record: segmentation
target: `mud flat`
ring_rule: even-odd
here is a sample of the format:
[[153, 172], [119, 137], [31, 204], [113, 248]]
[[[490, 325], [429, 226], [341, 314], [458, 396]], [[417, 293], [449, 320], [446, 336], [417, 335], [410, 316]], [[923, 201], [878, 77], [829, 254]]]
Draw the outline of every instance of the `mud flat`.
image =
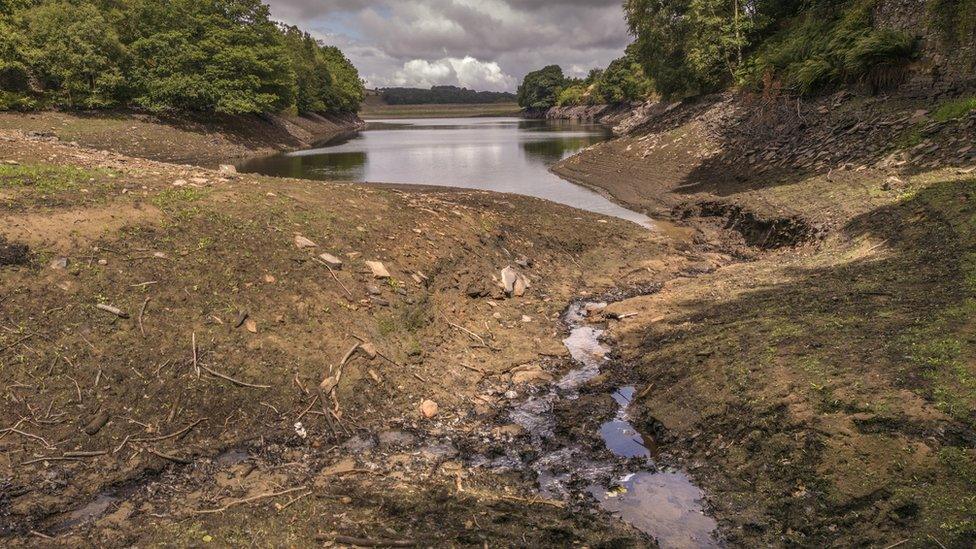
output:
[[[5, 404], [0, 411], [0, 530], [4, 545], [73, 544], [106, 546], [215, 543], [227, 545], [365, 541], [424, 545], [597, 544], [649, 545], [651, 537], [596, 506], [594, 498], [573, 502], [542, 497], [530, 468], [495, 471], [470, 465], [485, 445], [531, 444], [528, 435], [501, 428], [513, 404], [577, 366], [564, 345], [562, 312], [579, 294], [658, 284], [702, 262], [726, 263], [727, 257], [624, 221], [518, 196], [442, 189], [407, 190], [262, 177], [141, 159], [17, 130], [0, 132], [0, 232], [11, 259], [0, 266], [0, 380]], [[505, 267], [526, 281], [517, 296], [501, 287]], [[613, 415], [612, 398], [594, 405]]]

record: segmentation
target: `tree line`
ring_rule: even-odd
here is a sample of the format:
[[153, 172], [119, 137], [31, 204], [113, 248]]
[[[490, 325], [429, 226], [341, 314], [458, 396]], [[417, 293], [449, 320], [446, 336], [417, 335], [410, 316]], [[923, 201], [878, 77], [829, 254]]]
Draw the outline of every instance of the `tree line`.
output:
[[448, 104], [477, 104], [515, 102], [516, 98], [514, 94], [505, 92], [477, 91], [455, 86], [434, 86], [429, 89], [411, 88], [382, 88], [378, 90], [385, 103], [392, 105]]
[[338, 48], [322, 45], [301, 29], [272, 22], [268, 6], [255, 0], [0, 0], [0, 110], [48, 108], [91, 109], [133, 107], [156, 111], [187, 111], [233, 114], [287, 112], [314, 113], [357, 112], [366, 92], [357, 70]]
[[[616, 60], [604, 71], [595, 71], [581, 81], [565, 78], [558, 66], [550, 66], [527, 75], [518, 93], [521, 106], [528, 108], [547, 108], [555, 105], [627, 102], [653, 93], [668, 99], [679, 99], [736, 87], [757, 91], [770, 90], [798, 95], [820, 94], [846, 86], [864, 86], [874, 91], [899, 83], [918, 54], [918, 36], [876, 25], [875, 10], [880, 0], [624, 0], [625, 17], [634, 41], [624, 58]], [[962, 43], [976, 39], [976, 0], [919, 0], [926, 4], [930, 26], [941, 30], [946, 40]]]

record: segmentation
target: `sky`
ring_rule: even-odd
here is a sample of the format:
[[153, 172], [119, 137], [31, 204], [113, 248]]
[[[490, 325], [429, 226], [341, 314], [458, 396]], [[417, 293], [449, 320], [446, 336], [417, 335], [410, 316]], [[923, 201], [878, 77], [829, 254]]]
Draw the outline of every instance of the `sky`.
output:
[[514, 91], [526, 73], [550, 64], [559, 64], [569, 76], [584, 76], [591, 68], [604, 67], [613, 59], [620, 56], [630, 40], [623, 17], [622, 0], [266, 0], [276, 20], [296, 25], [328, 44], [340, 47], [356, 66], [369, 87], [429, 87], [433, 85], [457, 85], [477, 90]]

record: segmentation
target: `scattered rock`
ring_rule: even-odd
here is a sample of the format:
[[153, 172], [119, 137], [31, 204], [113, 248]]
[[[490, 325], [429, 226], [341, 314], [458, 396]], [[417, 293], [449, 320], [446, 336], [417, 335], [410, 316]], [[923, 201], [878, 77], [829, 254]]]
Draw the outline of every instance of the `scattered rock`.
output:
[[330, 267], [338, 270], [342, 268], [343, 264], [342, 260], [335, 256], [331, 254], [327, 253], [322, 253], [317, 257], [325, 263]]
[[300, 249], [311, 248], [318, 247], [315, 243], [309, 239], [305, 237], [300, 235], [296, 235], [294, 239], [295, 245]]
[[365, 261], [366, 265], [370, 268], [374, 277], [378, 279], [384, 279], [392, 277], [389, 272], [386, 268], [382, 262], [376, 261]]
[[60, 257], [54, 259], [50, 262], [49, 267], [53, 270], [65, 270], [68, 266], [68, 257]]
[[257, 334], [257, 326], [256, 322], [252, 319], [247, 319], [244, 324], [247, 331], [253, 334]]
[[370, 342], [366, 342], [361, 344], [359, 348], [371, 359], [375, 359], [378, 355], [378, 352], [374, 344]]
[[95, 415], [83, 429], [85, 433], [91, 436], [96, 434], [108, 423], [110, 415], [106, 409], [102, 409]]
[[551, 383], [555, 380], [552, 375], [546, 372], [539, 365], [528, 365], [530, 366], [521, 367], [512, 373], [511, 378], [512, 382], [516, 384], [540, 384]]
[[270, 274], [266, 274], [264, 277], [264, 282], [269, 284], [273, 284], [276, 282], [276, 278]]
[[237, 175], [238, 173], [236, 167], [232, 165], [226, 164], [221, 164], [219, 167], [219, 173], [226, 176]]
[[410, 446], [416, 443], [417, 437], [407, 432], [394, 430], [380, 432], [377, 436], [379, 447], [384, 448]]
[[369, 295], [373, 296], [377, 296], [382, 295], [382, 291], [378, 286], [374, 285], [368, 285], [367, 287], [367, 291]]
[[433, 418], [437, 415], [439, 411], [439, 407], [437, 403], [431, 400], [424, 400], [420, 406], [420, 411], [423, 417], [429, 419]]
[[520, 297], [524, 295], [526, 291], [531, 285], [527, 277], [526, 277], [510, 266], [508, 266], [501, 271], [501, 283], [506, 293], [510, 296]]

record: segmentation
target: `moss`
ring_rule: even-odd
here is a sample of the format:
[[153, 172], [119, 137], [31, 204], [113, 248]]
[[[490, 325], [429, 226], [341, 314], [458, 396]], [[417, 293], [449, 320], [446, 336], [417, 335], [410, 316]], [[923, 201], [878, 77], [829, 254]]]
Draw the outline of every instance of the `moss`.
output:
[[961, 118], [976, 110], [976, 96], [973, 97], [963, 98], [945, 102], [943, 103], [932, 113], [932, 119], [938, 122], [944, 122], [955, 119]]

